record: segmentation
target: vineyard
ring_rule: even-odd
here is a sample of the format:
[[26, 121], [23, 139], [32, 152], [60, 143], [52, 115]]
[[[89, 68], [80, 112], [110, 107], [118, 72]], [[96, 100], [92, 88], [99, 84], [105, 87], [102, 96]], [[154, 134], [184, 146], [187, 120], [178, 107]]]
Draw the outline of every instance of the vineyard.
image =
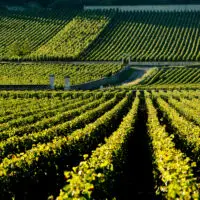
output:
[[175, 91], [139, 91], [110, 89], [104, 91], [39, 92], [0, 92], [0, 127], [1, 131], [0, 138], [0, 199], [48, 199], [111, 199], [115, 197], [117, 199], [136, 198], [155, 199], [159, 198], [166, 199], [199, 199], [200, 195], [199, 153], [200, 129], [199, 112], [200, 94], [199, 90], [194, 91], [190, 90]]
[[49, 85], [49, 75], [54, 73], [55, 77], [55, 84], [58, 88], [64, 86], [64, 77], [69, 75], [71, 85], [79, 84], [103, 78], [104, 77], [108, 77], [118, 72], [122, 67], [120, 64], [63, 64], [50, 64], [44, 63], [20, 64], [8, 63], [10, 64], [0, 64], [0, 85], [9, 85], [7, 84], [14, 85]]
[[8, 11], [0, 14], [0, 59], [7, 60], [17, 60], [21, 59], [26, 60], [66, 60], [111, 61], [118, 61], [122, 59], [124, 53], [130, 55], [132, 61], [199, 61], [200, 57], [199, 44], [200, 46], [199, 30], [200, 14], [198, 11], [178, 12], [134, 11], [130, 12], [114, 11], [88, 11], [72, 10], [67, 12], [51, 11], [46, 10], [36, 15], [23, 12], [14, 12]]
[[196, 84], [196, 85], [200, 83], [200, 68], [194, 67], [164, 67], [160, 68], [155, 68], [151, 71], [153, 72], [143, 80], [142, 80], [141, 84], [145, 86], [154, 85], [154, 86], [171, 85], [179, 85], [192, 84]]
[[[109, 22], [109, 16], [104, 15], [107, 13], [95, 12], [91, 12], [87, 11], [80, 14], [68, 23], [63, 30], [62, 30], [54, 37], [45, 44], [42, 46], [35, 52], [29, 57], [35, 57], [35, 59], [39, 60], [43, 59], [43, 60], [47, 59], [53, 60], [51, 59], [61, 60], [66, 59], [73, 60], [78, 57], [80, 53], [84, 51], [97, 37], [99, 34], [105, 27]], [[75, 35], [76, 37], [73, 36]]]
[[104, 31], [99, 37], [99, 40], [96, 40], [81, 58], [89, 60], [121, 60], [123, 52], [131, 55], [131, 60], [136, 61], [183, 61], [190, 60], [195, 61], [200, 59], [199, 44], [200, 40], [199, 35], [200, 12], [127, 12], [117, 14], [110, 25]]
[[45, 9], [37, 12], [16, 12], [6, 11], [0, 12], [0, 58], [6, 59], [17, 59], [30, 53], [46, 42], [64, 28], [67, 23], [75, 16], [78, 11], [69, 11], [67, 12], [49, 11]]
[[[200, 70], [199, 66], [200, 56], [200, 11], [141, 11], [99, 10], [84, 10], [77, 5], [77, 9], [55, 10], [50, 7], [36, 10], [25, 8], [20, 11], [2, 7], [0, 2], [0, 89], [13, 89], [18, 90], [41, 89], [46, 91], [0, 91], [0, 200], [86, 200], [90, 199], [101, 200], [120, 200], [133, 199], [200, 200]], [[52, 5], [58, 3], [63, 1], [51, 1]], [[130, 66], [138, 61], [138, 65]], [[169, 1], [161, 0], [164, 4]], [[70, 78], [70, 84], [66, 81]], [[79, 5], [84, 2], [80, 0]]]

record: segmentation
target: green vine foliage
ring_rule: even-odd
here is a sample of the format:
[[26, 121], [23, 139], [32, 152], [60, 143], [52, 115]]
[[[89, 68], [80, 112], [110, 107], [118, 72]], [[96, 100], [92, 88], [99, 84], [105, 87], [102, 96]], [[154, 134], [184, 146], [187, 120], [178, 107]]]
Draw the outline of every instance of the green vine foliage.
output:
[[[155, 190], [155, 198], [185, 200], [199, 200], [200, 183], [198, 175], [200, 159], [200, 127], [199, 116], [200, 90], [161, 90], [135, 91], [129, 88], [111, 88], [91, 91], [0, 91], [0, 199], [17, 199], [19, 196], [27, 200], [32, 195], [41, 199], [42, 191], [47, 196], [51, 194], [55, 197], [60, 189], [58, 200], [73, 199], [112, 199], [116, 197], [116, 189], [122, 183], [118, 180], [126, 174], [128, 148], [133, 135], [136, 134], [141, 112], [147, 116], [145, 135], [149, 138], [148, 143], [153, 165], [153, 186]], [[64, 176], [67, 179], [63, 188]], [[33, 185], [37, 190], [32, 193]], [[47, 189], [45, 185], [51, 185], [52, 187]]]
[[136, 61], [199, 61], [200, 57], [199, 46], [199, 26], [200, 16], [199, 11], [165, 12], [145, 11], [92, 11], [85, 11], [75, 10], [63, 12], [61, 11], [50, 11], [43, 9], [36, 14], [32, 13], [22, 12], [18, 13], [9, 11], [5, 11], [0, 14], [0, 24], [1, 28], [0, 37], [0, 59], [7, 60], [62, 60], [113, 61], [118, 61], [122, 59], [124, 54], [130, 54], [131, 60]]
[[178, 84], [183, 86], [187, 84], [199, 84], [200, 82], [200, 72], [199, 68], [195, 67], [188, 68], [190, 67], [163, 67], [159, 69], [157, 68], [153, 69], [155, 70], [141, 82], [141, 85], [150, 86], [148, 85], [155, 86], [159, 86], [174, 85], [178, 85]]
[[99, 37], [86, 51], [80, 58], [83, 60], [121, 60], [124, 53], [130, 54], [132, 61], [199, 61], [199, 30], [200, 12], [165, 12], [143, 11], [128, 12], [124, 11], [125, 12], [118, 12], [108, 26], [104, 30]]
[[73, 85], [80, 84], [88, 82], [97, 80], [105, 77], [109, 74], [115, 74], [122, 69], [122, 64], [114, 64], [110, 63], [104, 64], [71, 64], [45, 63], [19, 64], [9, 63], [7, 64], [0, 64], [0, 85], [49, 85], [49, 75], [54, 73], [55, 77], [55, 86], [59, 88], [59, 86], [63, 88], [64, 84], [64, 77], [69, 75], [70, 79], [70, 84]]
[[64, 28], [65, 26], [79, 11], [75, 10], [64, 12], [62, 10], [58, 11], [52, 10], [54, 11], [49, 11], [46, 9], [41, 9], [36, 12], [32, 11], [4, 11], [0, 13], [0, 25], [1, 29], [0, 34], [0, 59], [7, 60], [17, 60], [29, 54], [37, 49], [37, 48], [45, 43], [51, 38]]

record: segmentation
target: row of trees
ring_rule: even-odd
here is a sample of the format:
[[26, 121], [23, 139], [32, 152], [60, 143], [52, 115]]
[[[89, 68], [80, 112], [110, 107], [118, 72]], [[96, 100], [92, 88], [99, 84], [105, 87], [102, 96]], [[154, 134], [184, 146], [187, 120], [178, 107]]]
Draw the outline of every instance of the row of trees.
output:
[[23, 4], [31, 2], [34, 2], [39, 4], [44, 7], [50, 6], [51, 7], [59, 8], [63, 8], [63, 6], [69, 7], [84, 5], [141, 5], [162, 4], [189, 4], [200, 3], [200, 0], [164, 0], [166, 1], [160, 0], [117, 0], [72, 0], [74, 1], [68, 0], [25, 0], [5, 0], [3, 1], [7, 4], [15, 4], [13, 5]]

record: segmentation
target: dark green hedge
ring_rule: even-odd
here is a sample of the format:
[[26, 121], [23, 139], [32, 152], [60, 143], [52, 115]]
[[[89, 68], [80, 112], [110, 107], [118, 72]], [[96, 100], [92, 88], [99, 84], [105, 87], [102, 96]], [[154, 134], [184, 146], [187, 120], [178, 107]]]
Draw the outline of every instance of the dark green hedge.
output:
[[30, 2], [36, 2], [45, 7], [46, 6], [53, 5], [51, 6], [59, 7], [64, 5], [67, 6], [79, 6], [84, 4], [85, 5], [137, 5], [141, 4], [145, 5], [154, 4], [199, 4], [200, 2], [200, 0], [157, 0], [0, 0], [0, 4], [4, 2], [4, 3], [9, 4], [17, 5], [18, 4], [24, 4]]

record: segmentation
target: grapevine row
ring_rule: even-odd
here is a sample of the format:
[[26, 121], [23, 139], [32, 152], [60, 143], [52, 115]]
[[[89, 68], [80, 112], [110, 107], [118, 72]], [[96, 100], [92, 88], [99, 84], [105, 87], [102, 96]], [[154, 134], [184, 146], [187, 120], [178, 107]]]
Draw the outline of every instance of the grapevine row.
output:
[[142, 83], [142, 84], [147, 85], [161, 85], [180, 84], [199, 84], [200, 82], [200, 69], [198, 68], [177, 67], [175, 68], [173, 68], [166, 68], [158, 69], [156, 73], [150, 78], [147, 77], [145, 81], [145, 78]]
[[[28, 132], [20, 137], [16, 135], [16, 131], [14, 136], [0, 143], [0, 150], [1, 148], [0, 158], [7, 156], [9, 154], [14, 154], [19, 153], [31, 148], [33, 144], [36, 144], [40, 142], [45, 143], [49, 142], [55, 138], [56, 137], [69, 135], [71, 132], [79, 128], [79, 129], [84, 127], [85, 125], [94, 121], [113, 106], [120, 99], [120, 95], [115, 96], [117, 97], [111, 99], [111, 100], [106, 101], [105, 97], [104, 99], [97, 100], [81, 108], [72, 111], [67, 113], [63, 116], [62, 117], [58, 116], [52, 123], [49, 128], [45, 127], [45, 130], [36, 132], [29, 134], [28, 133]], [[10, 136], [10, 133], [9, 132], [6, 134]], [[18, 133], [22, 134], [21, 132]], [[83, 114], [80, 113], [85, 113]]]
[[[120, 121], [122, 117], [127, 111], [133, 96], [132, 92], [121, 101], [112, 109], [99, 118], [94, 122], [88, 125], [83, 129], [77, 130], [68, 136], [66, 137], [59, 137], [55, 139], [51, 142], [46, 144], [39, 144], [22, 154], [19, 154], [10, 158], [5, 158], [0, 165], [0, 193], [2, 198], [8, 195], [12, 195], [12, 186], [17, 184], [19, 180], [23, 179], [28, 181], [27, 184], [31, 181], [35, 181], [39, 184], [38, 175], [41, 174], [48, 174], [48, 169], [55, 168], [55, 167], [60, 159], [64, 159], [69, 161], [72, 155], [73, 159], [81, 154], [86, 153], [96, 146], [103, 141], [104, 137], [109, 135], [115, 128]], [[116, 122], [113, 124], [114, 120]]]
[[[139, 103], [139, 92], [137, 95], [128, 114], [123, 119], [118, 129], [107, 139], [105, 144], [97, 148], [92, 154], [90, 158], [88, 158], [88, 155], [84, 155], [85, 161], [81, 162], [78, 166], [73, 168], [73, 171], [69, 171], [65, 172], [65, 174], [68, 184], [64, 187], [59, 196], [57, 200], [68, 199], [78, 199], [83, 198], [87, 199], [98, 198], [105, 198], [112, 197], [112, 191], [116, 184], [116, 177], [120, 176], [120, 172], [119, 169], [123, 167], [126, 157], [127, 142], [129, 141], [130, 136], [134, 131], [135, 122], [136, 122]], [[101, 191], [101, 194], [98, 193]]]
[[155, 180], [157, 179], [161, 179], [161, 184], [157, 180], [156, 190], [157, 189], [156, 193], [162, 196], [167, 199], [177, 199], [175, 198], [184, 199], [199, 199], [199, 195], [198, 185], [192, 171], [192, 167], [190, 165], [189, 158], [186, 158], [184, 154], [179, 150], [176, 149], [172, 139], [166, 132], [164, 126], [161, 126], [157, 117], [157, 112], [153, 105], [152, 101], [150, 98], [148, 93], [145, 93], [146, 97], [146, 101], [148, 113], [148, 131], [150, 136], [152, 140], [152, 146], [154, 161], [155, 168], [154, 175]]
[[199, 19], [200, 17], [199, 12], [157, 12], [140, 11], [136, 12], [121, 12], [117, 13], [111, 24], [105, 29], [99, 37], [99, 39], [94, 42], [81, 57], [82, 60], [121, 60], [124, 52], [130, 54], [133, 61], [188, 61], [190, 60], [195, 61], [199, 60], [199, 52], [198, 48], [199, 44]]
[[71, 85], [79, 84], [99, 79], [112, 75], [119, 71], [123, 67], [119, 64], [55, 64], [51, 63], [45, 64], [41, 63], [29, 64], [17, 64], [9, 63], [7, 64], [0, 64], [0, 85], [30, 85], [34, 84], [49, 85], [49, 75], [54, 73], [55, 77], [55, 84], [57, 88], [64, 85], [64, 77], [69, 75]]

